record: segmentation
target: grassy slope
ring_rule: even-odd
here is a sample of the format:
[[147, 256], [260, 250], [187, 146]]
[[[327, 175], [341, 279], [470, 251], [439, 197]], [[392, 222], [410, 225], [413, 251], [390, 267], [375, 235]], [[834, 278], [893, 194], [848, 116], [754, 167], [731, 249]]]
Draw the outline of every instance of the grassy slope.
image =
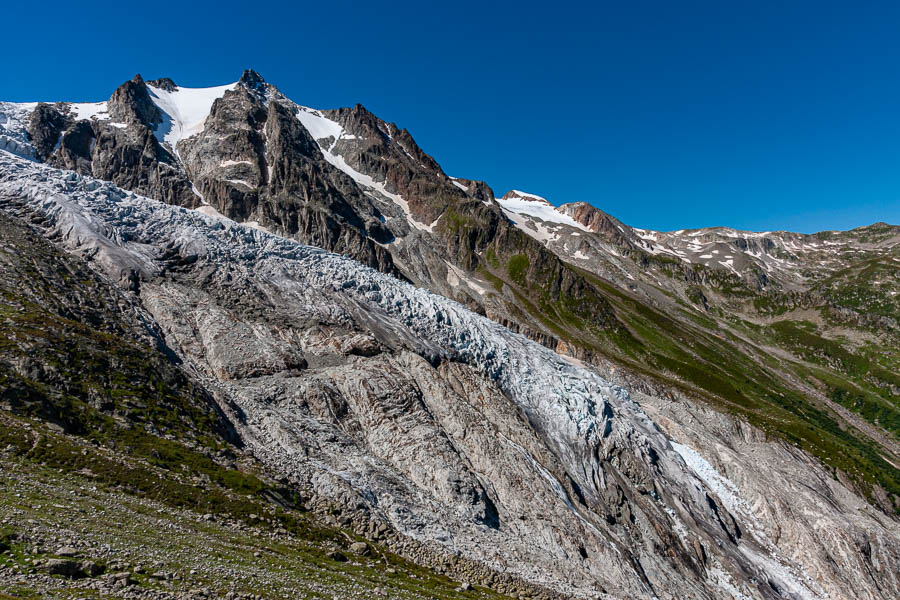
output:
[[[29, 563], [54, 556], [53, 536], [71, 537], [90, 544], [95, 551], [84, 556], [102, 565], [120, 563], [113, 571], [143, 566], [147, 572], [133, 576], [139, 586], [149, 590], [185, 591], [206, 586], [218, 598], [230, 591], [262, 595], [267, 598], [370, 598], [378, 586], [392, 598], [502, 598], [484, 587], [458, 592], [459, 583], [408, 561], [369, 541], [370, 556], [356, 557], [346, 549], [361, 538], [341, 529], [325, 527], [304, 511], [271, 503], [259, 493], [229, 482], [261, 481], [239, 471], [219, 478], [226, 483], [198, 482], [192, 469], [163, 468], [92, 444], [83, 439], [50, 431], [42, 422], [15, 417], [0, 410], [0, 488], [0, 519], [5, 520], [10, 549], [0, 555], [0, 565], [23, 575], [36, 570]], [[0, 592], [16, 597], [91, 597], [96, 593], [84, 589], [85, 580], [75, 582], [58, 577], [30, 578], [0, 577]], [[150, 576], [156, 572], [179, 573], [179, 580], [166, 581]], [[348, 561], [336, 560], [329, 555], [337, 549], [352, 559]]]
[[[491, 281], [496, 292], [516, 298], [506, 306], [514, 318], [534, 320], [568, 344], [627, 367], [635, 373], [703, 399], [729, 413], [736, 414], [771, 434], [806, 450], [834, 470], [847, 474], [869, 498], [878, 499], [874, 486], [878, 486], [889, 494], [885, 509], [900, 512], [900, 471], [884, 457], [892, 453], [836, 412], [814, 390], [888, 432], [896, 440], [900, 433], [900, 376], [900, 355], [890, 338], [864, 348], [854, 348], [838, 340], [832, 340], [789, 320], [763, 327], [733, 316], [754, 305], [777, 306], [782, 314], [797, 300], [777, 298], [773, 301], [728, 278], [712, 280], [717, 294], [732, 297], [738, 310], [707, 313], [673, 298], [674, 310], [662, 311], [587, 271], [568, 265], [593, 285], [579, 296], [553, 296], [537, 283], [548, 279], [548, 274], [540, 273], [534, 278], [526, 255], [517, 253], [504, 260], [489, 249], [479, 275]], [[776, 346], [790, 357], [774, 356], [767, 348]], [[591, 313], [605, 315], [601, 321], [590, 318]]]

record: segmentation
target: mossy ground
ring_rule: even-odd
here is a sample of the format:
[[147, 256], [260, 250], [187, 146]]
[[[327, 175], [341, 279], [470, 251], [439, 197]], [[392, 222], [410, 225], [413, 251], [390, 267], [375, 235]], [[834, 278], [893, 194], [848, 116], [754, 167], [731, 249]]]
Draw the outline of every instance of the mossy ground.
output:
[[[12, 523], [7, 532], [27, 533], [28, 541], [13, 541], [0, 558], [0, 568], [9, 567], [27, 575], [34, 560], [52, 557], [52, 539], [75, 538], [98, 550], [90, 559], [144, 567], [144, 572], [132, 576], [144, 589], [174, 591], [205, 587], [220, 597], [229, 591], [257, 594], [270, 598], [370, 598], [379, 587], [386, 596], [398, 598], [502, 598], [484, 587], [457, 592], [458, 582], [414, 564], [369, 541], [371, 555], [357, 558], [345, 549], [360, 538], [346, 531], [321, 525], [307, 512], [270, 503], [259, 493], [248, 492], [244, 485], [229, 487], [210, 482], [198, 482], [188, 471], [180, 473], [98, 447], [83, 440], [46, 430], [41, 423], [0, 413], [0, 446], [7, 448], [0, 457], [0, 519]], [[0, 592], [15, 597], [90, 597], [92, 591], [84, 589], [82, 583], [52, 577], [49, 589], [46, 579], [28, 584], [0, 581]], [[343, 563], [328, 556], [337, 547], [352, 559]], [[167, 581], [152, 577], [155, 572], [178, 573], [178, 579]], [[241, 482], [246, 475], [234, 473]], [[211, 521], [204, 513], [215, 515]]]

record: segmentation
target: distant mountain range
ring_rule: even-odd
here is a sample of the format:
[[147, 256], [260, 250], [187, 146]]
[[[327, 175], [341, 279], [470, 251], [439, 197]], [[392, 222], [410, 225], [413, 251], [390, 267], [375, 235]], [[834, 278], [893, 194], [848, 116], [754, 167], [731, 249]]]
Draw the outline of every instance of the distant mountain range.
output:
[[[429, 597], [409, 576], [423, 567], [440, 597], [510, 594], [530, 597], [895, 598], [900, 590], [900, 448], [900, 226], [886, 224], [813, 234], [738, 231], [724, 227], [660, 232], [631, 227], [595, 207], [596, 199], [560, 205], [516, 189], [499, 196], [483, 181], [448, 176], [405, 130], [360, 106], [321, 111], [297, 104], [251, 70], [233, 84], [203, 89], [182, 87], [168, 79], [126, 81], [104, 103], [0, 103], [0, 279], [5, 341], [0, 347], [1, 428], [11, 449], [35, 427], [59, 445], [92, 442], [172, 484], [183, 484], [179, 469], [231, 501], [250, 490], [254, 510], [299, 511], [328, 532], [310, 542], [281, 522], [250, 520], [236, 507], [226, 517], [313, 546], [322, 553], [349, 552], [341, 538], [367, 540], [364, 564], [382, 551], [404, 556], [399, 580], [347, 572], [329, 595]], [[270, 570], [266, 598], [314, 592], [309, 574], [283, 586]], [[53, 573], [8, 566], [20, 583], [46, 592]], [[35, 486], [40, 460], [23, 443], [17, 456]], [[108, 481], [130, 495], [148, 492], [117, 475]], [[53, 466], [73, 479], [85, 465], [61, 461]], [[146, 578], [135, 582], [155, 594], [169, 592]], [[344, 564], [317, 555], [302, 564]], [[32, 526], [24, 537], [54, 536]], [[64, 560], [48, 551], [35, 560]], [[173, 497], [152, 497], [170, 507]]]

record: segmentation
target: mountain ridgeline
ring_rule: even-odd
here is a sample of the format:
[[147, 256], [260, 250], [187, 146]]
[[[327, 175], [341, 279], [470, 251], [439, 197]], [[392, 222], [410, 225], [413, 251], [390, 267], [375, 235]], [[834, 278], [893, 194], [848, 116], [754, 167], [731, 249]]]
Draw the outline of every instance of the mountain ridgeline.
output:
[[[32, 423], [50, 423], [47, 435], [85, 439], [173, 473], [194, 468], [229, 503], [248, 491], [289, 511], [307, 509], [336, 526], [433, 571], [427, 577], [451, 576], [478, 584], [472, 593], [578, 597], [893, 598], [900, 590], [900, 468], [900, 227], [886, 224], [813, 234], [739, 231], [725, 227], [659, 232], [629, 226], [584, 200], [560, 206], [518, 189], [499, 196], [484, 182], [449, 176], [405, 131], [362, 107], [319, 110], [297, 104], [249, 69], [234, 84], [190, 89], [168, 79], [126, 81], [103, 103], [0, 103], [0, 194], [4, 314], [8, 340], [0, 349], [0, 390], [11, 449]], [[320, 538], [339, 547], [340, 533], [322, 530]]]

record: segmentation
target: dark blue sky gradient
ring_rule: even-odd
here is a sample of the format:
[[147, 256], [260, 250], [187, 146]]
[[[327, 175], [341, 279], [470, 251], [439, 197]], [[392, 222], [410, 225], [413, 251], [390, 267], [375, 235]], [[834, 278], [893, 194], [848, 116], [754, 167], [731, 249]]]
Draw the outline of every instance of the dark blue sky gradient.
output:
[[587, 201], [632, 225], [663, 230], [719, 225], [758, 230], [783, 229], [802, 231], [855, 227], [877, 221], [900, 222], [900, 2], [623, 2], [582, 5], [565, 3], [351, 3], [331, 2], [276, 4], [263, 2], [77, 3], [54, 1], [10, 4], [4, 8], [4, 64], [0, 85], [1, 100], [105, 100], [116, 86], [139, 71], [146, 79], [167, 76], [188, 87], [216, 85], [236, 80], [249, 65], [299, 103], [323, 109], [360, 103], [409, 131], [450, 175], [487, 180], [498, 195], [513, 187], [546, 196], [555, 203]]

